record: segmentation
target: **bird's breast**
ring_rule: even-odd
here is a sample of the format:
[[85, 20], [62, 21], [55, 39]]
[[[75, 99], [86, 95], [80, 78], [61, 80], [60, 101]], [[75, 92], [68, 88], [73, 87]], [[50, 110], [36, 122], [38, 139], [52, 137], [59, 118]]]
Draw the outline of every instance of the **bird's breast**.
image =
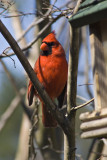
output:
[[64, 87], [67, 80], [67, 72], [68, 68], [67, 63], [65, 56], [59, 56], [61, 57], [56, 56], [52, 57], [52, 56], [45, 57], [47, 56], [40, 56], [40, 57], [37, 62], [35, 67], [37, 76], [39, 80], [43, 85], [45, 88], [47, 92], [50, 96], [51, 98], [55, 98], [59, 96], [61, 93]]

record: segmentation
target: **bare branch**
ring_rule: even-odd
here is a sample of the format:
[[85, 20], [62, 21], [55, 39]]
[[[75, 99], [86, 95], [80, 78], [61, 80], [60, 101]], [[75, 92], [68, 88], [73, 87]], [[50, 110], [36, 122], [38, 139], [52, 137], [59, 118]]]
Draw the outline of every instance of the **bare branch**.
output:
[[[34, 40], [31, 41], [26, 47], [22, 48], [22, 51], [25, 51], [31, 48], [34, 43], [35, 45], [35, 43], [41, 36], [50, 26], [51, 25], [58, 19], [63, 16], [61, 14], [59, 15], [55, 18], [51, 19], [49, 23], [44, 26], [44, 27], [38, 34], [34, 39]], [[12, 56], [16, 54], [15, 53], [12, 53], [8, 54], [8, 56]], [[4, 58], [7, 56], [0, 55], [0, 58]]]
[[50, 19], [49, 23], [44, 26], [44, 27], [38, 34], [33, 41], [28, 44], [27, 47], [23, 48], [22, 50], [24, 51], [32, 47], [32, 46], [41, 36], [45, 31], [46, 30], [51, 26], [49, 25], [51, 25], [57, 20], [61, 17], [63, 16], [61, 14], [59, 15], [55, 18]]
[[48, 137], [49, 144], [42, 147], [43, 148], [36, 147], [35, 150], [44, 150], [48, 148], [49, 149], [50, 149], [55, 152], [60, 154], [65, 152], [62, 150], [55, 149], [53, 146], [52, 140], [49, 138]]
[[[72, 107], [71, 110], [72, 111], [80, 109], [83, 107], [87, 106], [89, 104], [94, 101], [95, 98], [92, 98], [92, 99], [82, 104], [75, 107]], [[65, 105], [59, 110], [62, 111], [64, 110], [67, 109], [67, 106]]]
[[4, 52], [8, 49], [10, 49], [10, 47], [9, 47], [5, 49], [2, 54], [3, 54], [7, 57], [8, 57], [13, 61], [14, 65], [15, 69], [16, 67], [15, 62], [16, 61]]
[[94, 98], [92, 98], [92, 99], [81, 105], [71, 108], [71, 111], [80, 109], [81, 108], [85, 106], [94, 101]]
[[79, 84], [78, 86], [90, 85], [95, 85], [91, 83], [86, 83], [84, 84]]
[[78, 0], [73, 12], [73, 15], [76, 14], [79, 9], [80, 5], [81, 4], [83, 0]]
[[14, 1], [10, 1], [12, 2], [5, 0], [1, 0], [0, 4], [0, 8], [3, 8], [3, 10], [4, 11], [0, 12], [0, 16], [1, 15], [11, 7], [14, 3]]
[[[71, 127], [71, 133], [73, 134], [64, 135], [64, 154], [64, 160], [69, 160], [67, 159], [75, 160], [75, 114], [76, 114], [75, 110], [71, 111], [71, 108], [76, 106], [76, 101], [77, 85], [77, 80], [78, 64], [79, 47], [79, 30], [74, 28], [73, 29], [71, 25], [70, 28], [70, 46], [69, 57], [68, 74], [67, 91], [67, 116], [69, 120]], [[73, 16], [78, 11], [81, 1], [82, 0], [78, 0], [77, 3], [77, 4], [74, 9]]]
[[[36, 156], [36, 154], [34, 146], [34, 140], [33, 142], [34, 137], [35, 127], [37, 125], [38, 121], [38, 116], [32, 125], [32, 127], [30, 131], [29, 140], [29, 148], [28, 159], [30, 159], [35, 160]], [[37, 115], [39, 114], [34, 113]], [[37, 111], [37, 110], [36, 109], [36, 111]]]
[[53, 7], [52, 5], [48, 10], [41, 18], [39, 16], [38, 20], [36, 17], [35, 19], [30, 26], [26, 29], [22, 35], [18, 40], [19, 42], [23, 36], [24, 37], [27, 32], [33, 27], [39, 24], [48, 18], [49, 18], [50, 15]]
[[78, 0], [73, 12], [73, 14], [68, 17], [70, 18], [75, 14], [76, 14], [79, 9], [80, 5], [82, 2], [82, 0]]
[[[35, 21], [25, 30], [21, 36], [17, 41], [19, 42], [28, 32], [31, 28], [44, 21], [47, 19], [49, 19], [49, 23], [44, 26], [44, 28], [42, 28], [42, 29], [34, 39], [34, 40], [31, 41], [26, 47], [22, 48], [22, 51], [25, 51], [32, 47], [32, 46], [41, 36], [45, 31], [47, 29], [51, 26], [49, 25], [52, 25], [55, 21], [64, 16], [67, 18], [67, 14], [72, 13], [71, 10], [73, 9], [69, 8], [71, 9], [62, 10], [59, 8], [56, 9], [58, 10], [54, 10], [53, 7], [55, 7], [54, 4], [53, 5], [49, 5], [51, 6], [49, 7], [47, 12], [35, 22]], [[60, 14], [56, 16], [55, 17], [53, 13], [58, 12], [59, 10]], [[1, 55], [0, 54], [0, 58], [4, 58], [7, 57], [7, 56]], [[13, 55], [15, 54], [13, 53], [9, 53], [8, 56], [14, 56]]]
[[35, 15], [35, 13], [20, 13], [18, 14], [14, 15], [16, 14], [12, 15], [3, 15], [4, 18], [8, 18], [17, 17], [26, 16], [31, 15]]
[[35, 18], [34, 20], [28, 27], [24, 32], [23, 30], [23, 33], [20, 38], [19, 37], [17, 41], [19, 42], [31, 29], [42, 22], [43, 21], [45, 20], [42, 18], [38, 18], [40, 19]]

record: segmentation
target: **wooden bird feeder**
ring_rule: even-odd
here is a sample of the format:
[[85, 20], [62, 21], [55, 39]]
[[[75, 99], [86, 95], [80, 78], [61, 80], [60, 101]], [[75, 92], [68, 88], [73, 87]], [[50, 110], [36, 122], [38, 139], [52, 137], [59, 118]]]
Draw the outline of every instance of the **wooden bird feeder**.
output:
[[79, 11], [72, 17], [69, 20], [73, 28], [74, 27], [81, 27], [85, 25], [89, 25], [90, 33], [90, 43], [91, 49], [92, 65], [93, 71], [94, 89], [95, 105], [95, 109], [93, 112], [89, 112], [83, 113], [80, 115], [80, 119], [82, 123], [80, 127], [82, 131], [81, 137], [84, 138], [95, 138], [100, 137], [107, 138], [107, 0], [85, 0], [80, 6]]

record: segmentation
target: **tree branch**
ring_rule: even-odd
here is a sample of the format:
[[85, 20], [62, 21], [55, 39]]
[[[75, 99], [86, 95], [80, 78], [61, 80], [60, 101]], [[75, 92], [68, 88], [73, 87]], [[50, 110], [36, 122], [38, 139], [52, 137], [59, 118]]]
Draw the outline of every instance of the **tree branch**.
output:
[[[76, 106], [76, 101], [77, 85], [77, 80], [78, 64], [79, 47], [79, 30], [74, 28], [73, 29], [71, 25], [70, 28], [70, 47], [69, 58], [68, 75], [67, 92], [67, 110], [68, 118], [71, 126], [71, 134], [66, 135], [65, 133], [64, 138], [64, 144], [65, 142], [64, 148], [64, 152], [65, 152], [64, 156], [64, 160], [75, 160], [75, 114], [76, 114], [75, 110], [71, 111], [71, 108]], [[78, 11], [81, 1], [82, 0], [78, 0], [77, 3], [77, 4], [74, 9], [74, 10], [72, 17]]]
[[71, 132], [70, 136], [69, 134], [64, 136], [65, 148], [64, 150], [65, 152], [64, 156], [65, 154], [64, 160], [69, 160], [67, 159], [74, 160], [75, 160], [75, 110], [71, 111], [71, 108], [76, 106], [76, 100], [77, 84], [77, 77], [78, 65], [78, 61], [79, 45], [79, 34], [78, 29], [75, 29], [71, 27], [71, 41], [69, 57], [69, 62], [68, 73], [68, 77], [67, 94], [67, 108], [68, 118], [70, 122], [71, 128]]

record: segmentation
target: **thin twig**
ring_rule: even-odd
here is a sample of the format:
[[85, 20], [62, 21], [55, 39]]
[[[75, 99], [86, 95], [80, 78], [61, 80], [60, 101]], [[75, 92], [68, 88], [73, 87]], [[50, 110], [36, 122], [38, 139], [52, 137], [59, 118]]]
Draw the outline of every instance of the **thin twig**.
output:
[[76, 14], [79, 9], [80, 5], [82, 2], [82, 0], [78, 0], [73, 12], [73, 14], [68, 17], [70, 18], [75, 14]]
[[0, 15], [1, 15], [11, 7], [15, 2], [14, 1], [8, 2], [10, 1], [1, 1], [0, 4], [0, 8], [1, 8], [5, 9], [1, 12], [0, 11]]
[[24, 51], [25, 51], [33, 46], [34, 43], [35, 45], [35, 42], [39, 39], [46, 29], [49, 29], [47, 28], [51, 26], [50, 25], [54, 22], [52, 21], [49, 22], [49, 23], [44, 26], [44, 27], [38, 34], [34, 39], [34, 40], [31, 41], [27, 46], [22, 49]]
[[11, 48], [12, 47], [8, 47], [3, 51], [2, 55], [3, 54], [7, 57], [8, 57], [12, 60], [14, 64], [14, 68], [16, 68], [15, 61], [15, 60], [5, 53], [6, 50]]
[[49, 23], [47, 23], [44, 27], [43, 29], [42, 27], [42, 29], [35, 38], [35, 39], [30, 42], [27, 46], [22, 49], [22, 51], [26, 51], [27, 49], [31, 48], [34, 43], [38, 40], [45, 31], [46, 30], [57, 20], [61, 17], [63, 16], [61, 14], [59, 15], [55, 18], [50, 19]]
[[35, 120], [35, 121], [30, 131], [29, 140], [29, 146], [28, 159], [31, 160], [29, 159], [34, 160], [35, 160], [36, 156], [36, 154], [33, 141], [34, 137], [34, 133], [35, 127], [38, 121], [39, 120]]
[[[22, 51], [25, 51], [32, 47], [32, 46], [41, 36], [45, 31], [45, 30], [49, 28], [50, 26], [51, 25], [57, 20], [62, 17], [68, 14], [69, 14], [68, 8], [66, 11], [61, 11], [59, 8], [60, 14], [55, 17], [54, 17], [51, 15], [55, 12], [57, 11], [55, 11], [53, 12], [52, 9], [53, 8], [49, 8], [45, 15], [42, 16], [44, 17], [39, 18], [37, 21], [32, 23], [32, 25], [31, 25], [26, 29], [18, 40], [18, 42], [21, 40], [30, 29], [40, 23], [48, 18], [49, 18], [49, 23], [44, 26], [44, 27], [38, 34], [34, 39], [34, 40], [31, 41], [26, 47], [22, 48]], [[13, 53], [9, 53], [8, 55], [9, 56], [7, 57], [12, 56], [15, 54]], [[0, 58], [4, 58], [7, 56], [0, 55]], [[50, 6], [53, 7], [53, 6], [54, 5]]]
[[29, 145], [28, 158], [29, 160], [32, 159], [30, 160], [35, 160], [36, 156], [35, 147], [34, 148], [34, 143], [33, 138], [34, 140], [34, 135], [35, 129], [39, 119], [38, 114], [38, 101], [36, 104], [36, 107], [32, 115], [31, 121], [32, 123], [32, 128], [30, 130], [29, 141]]
[[[51, 21], [49, 23], [44, 26], [44, 27], [38, 34], [34, 39], [34, 40], [31, 41], [26, 47], [22, 48], [22, 51], [26, 51], [27, 50], [33, 46], [34, 43], [35, 45], [35, 43], [41, 36], [50, 26], [51, 25], [58, 19], [63, 16], [61, 14], [56, 17], [57, 18], [51, 19]], [[8, 56], [12, 56], [16, 54], [15, 53], [12, 53], [8, 54]], [[0, 55], [0, 58], [4, 58], [7, 56]]]
[[57, 153], [62, 154], [65, 152], [63, 150], [59, 150], [52, 147], [54, 146], [52, 146], [49, 144], [50, 145], [46, 145], [41, 148], [37, 147], [36, 146], [35, 150], [42, 150], [49, 149]]
[[76, 14], [79, 9], [80, 5], [82, 2], [82, 0], [78, 0], [73, 12], [73, 15]]
[[43, 15], [44, 16], [40, 18], [40, 16], [37, 20], [36, 18], [33, 23], [26, 29], [22, 35], [18, 40], [19, 42], [21, 40], [23, 36], [25, 36], [26, 33], [33, 27], [39, 24], [48, 18], [51, 12], [51, 10], [49, 8], [48, 11]]
[[95, 98], [92, 98], [92, 99], [83, 104], [80, 105], [75, 107], [71, 108], [71, 111], [80, 109], [81, 108], [85, 106], [94, 101]]
[[87, 83], [83, 84], [79, 84], [78, 86], [90, 85], [95, 85], [92, 83]]
[[36, 27], [36, 25], [40, 24], [43, 20], [44, 22], [45, 17], [44, 19], [42, 18], [38, 18], [40, 19], [35, 18], [33, 22], [29, 25], [25, 31], [22, 32], [24, 33], [20, 36], [21, 37], [17, 39], [18, 43], [30, 30], [34, 27]]
[[[72, 107], [71, 110], [72, 111], [80, 109], [83, 107], [87, 106], [89, 104], [94, 101], [95, 98], [92, 98], [92, 99], [82, 104], [75, 107]], [[62, 111], [68, 108], [67, 107], [65, 104], [64, 107], [63, 105], [61, 109], [58, 110]]]
[[8, 18], [17, 17], [26, 16], [31, 15], [35, 15], [35, 13], [18, 13], [20, 14], [6, 16], [7, 15], [3, 15], [4, 18]]

